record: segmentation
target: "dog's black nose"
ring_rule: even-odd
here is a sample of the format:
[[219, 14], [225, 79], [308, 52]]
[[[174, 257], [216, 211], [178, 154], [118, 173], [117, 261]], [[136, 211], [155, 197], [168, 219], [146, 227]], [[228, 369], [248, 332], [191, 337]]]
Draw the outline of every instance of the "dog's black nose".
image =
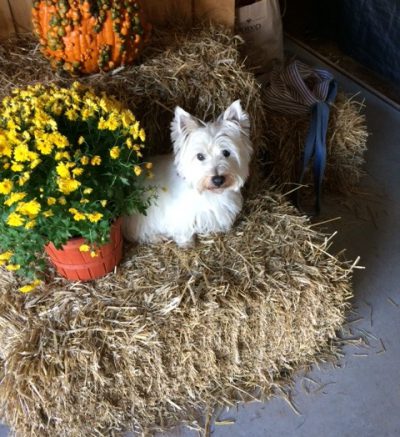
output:
[[217, 187], [219, 187], [223, 185], [225, 181], [225, 177], [223, 176], [213, 176], [212, 179], [211, 178], [213, 184]]

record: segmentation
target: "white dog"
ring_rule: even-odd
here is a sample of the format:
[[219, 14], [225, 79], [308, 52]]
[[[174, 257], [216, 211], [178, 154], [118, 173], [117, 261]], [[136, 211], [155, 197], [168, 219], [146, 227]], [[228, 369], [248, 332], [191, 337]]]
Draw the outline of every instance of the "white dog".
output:
[[154, 164], [154, 177], [152, 181], [157, 187], [157, 200], [147, 211], [147, 215], [136, 214], [125, 218], [123, 227], [125, 237], [130, 240], [145, 243], [154, 243], [167, 239], [172, 239], [179, 245], [185, 247], [193, 244], [195, 233], [205, 234], [216, 232], [225, 232], [230, 229], [242, 207], [242, 197], [240, 190], [248, 177], [252, 148], [249, 137], [250, 131], [249, 118], [237, 99], [215, 121], [208, 123], [202, 122], [179, 107], [175, 108], [175, 115], [171, 125], [171, 136], [174, 148], [174, 154], [157, 156], [149, 160]]

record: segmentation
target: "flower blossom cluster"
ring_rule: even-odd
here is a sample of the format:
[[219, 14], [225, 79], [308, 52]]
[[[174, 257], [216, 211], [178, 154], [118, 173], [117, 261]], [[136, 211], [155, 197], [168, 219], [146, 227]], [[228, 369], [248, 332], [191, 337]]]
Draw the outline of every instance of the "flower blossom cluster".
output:
[[40, 84], [13, 91], [12, 95], [3, 99], [0, 109], [0, 231], [2, 237], [0, 244], [0, 265], [4, 264], [9, 271], [17, 271], [34, 280], [20, 289], [26, 292], [38, 286], [37, 271], [43, 271], [44, 264], [37, 261], [37, 254], [42, 252], [45, 244], [51, 240], [58, 248], [73, 236], [83, 236], [87, 241], [82, 250], [91, 250], [95, 254], [95, 246], [107, 241], [110, 222], [120, 215], [134, 211], [144, 212], [150, 201], [141, 182], [144, 176], [151, 177], [151, 163], [144, 161], [142, 156], [145, 140], [145, 132], [131, 111], [125, 108], [115, 99], [104, 94], [99, 95], [76, 82], [69, 88], [61, 88], [54, 85], [47, 87]]

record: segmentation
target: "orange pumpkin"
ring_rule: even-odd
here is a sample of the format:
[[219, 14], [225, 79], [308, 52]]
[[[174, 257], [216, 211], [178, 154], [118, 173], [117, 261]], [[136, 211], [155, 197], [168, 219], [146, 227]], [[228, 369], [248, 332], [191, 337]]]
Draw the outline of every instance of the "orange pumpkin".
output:
[[142, 48], [150, 33], [150, 26], [145, 20], [143, 11], [138, 0], [34, 0], [32, 14], [34, 29], [40, 40], [42, 53], [50, 60], [53, 68], [61, 67], [72, 74], [85, 73], [94, 73], [100, 71], [107, 71], [122, 65], [127, 65], [136, 60]]

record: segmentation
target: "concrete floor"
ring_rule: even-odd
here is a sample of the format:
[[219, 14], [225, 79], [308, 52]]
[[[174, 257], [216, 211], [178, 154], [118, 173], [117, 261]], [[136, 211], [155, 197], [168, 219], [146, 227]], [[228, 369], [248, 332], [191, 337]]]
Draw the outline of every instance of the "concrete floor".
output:
[[[361, 256], [361, 263], [366, 269], [355, 272], [354, 282], [355, 296], [353, 303], [354, 313], [349, 315], [349, 324], [346, 328], [347, 336], [364, 337], [360, 345], [349, 345], [344, 348], [344, 356], [338, 368], [328, 365], [313, 369], [306, 377], [299, 374], [293, 392], [293, 401], [298, 414], [282, 398], [275, 398], [265, 403], [254, 403], [242, 405], [222, 413], [218, 419], [230, 421], [231, 425], [213, 427], [212, 437], [400, 437], [400, 227], [400, 112], [381, 99], [339, 74], [334, 72], [344, 90], [352, 93], [361, 92], [360, 97], [366, 100], [368, 125], [371, 133], [367, 158], [367, 176], [363, 182], [360, 192], [347, 198], [325, 197], [323, 214], [327, 217], [342, 217], [328, 226], [330, 231], [338, 230], [334, 249], [346, 248], [349, 259]], [[199, 433], [186, 429], [180, 429], [157, 437], [197, 437]], [[310, 63], [322, 63], [290, 43], [288, 49]], [[8, 436], [7, 427], [1, 427], [0, 437]]]

